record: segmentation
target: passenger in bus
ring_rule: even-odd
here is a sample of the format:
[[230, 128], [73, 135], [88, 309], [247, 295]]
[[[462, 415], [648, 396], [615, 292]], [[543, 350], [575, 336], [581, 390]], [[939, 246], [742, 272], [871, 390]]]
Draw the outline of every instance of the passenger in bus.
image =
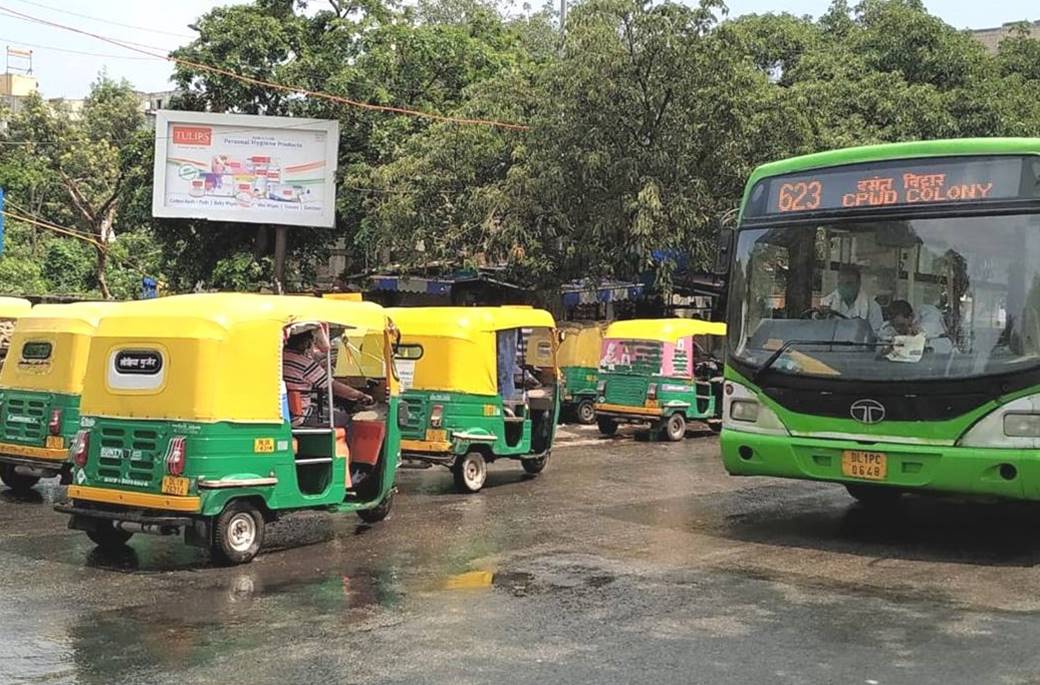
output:
[[908, 300], [894, 300], [889, 307], [889, 318], [878, 331], [878, 337], [884, 340], [891, 340], [896, 336], [913, 336], [924, 333], [928, 346], [935, 352], [941, 354], [949, 354], [953, 348], [944, 324], [941, 312], [935, 306], [926, 304], [920, 306], [916, 315]]
[[880, 307], [874, 299], [868, 296], [862, 288], [862, 279], [859, 267], [849, 264], [844, 264], [839, 267], [836, 290], [821, 299], [820, 308], [825, 311], [832, 311], [850, 319], [856, 318], [868, 321], [875, 332], [879, 331], [884, 323], [882, 312]]

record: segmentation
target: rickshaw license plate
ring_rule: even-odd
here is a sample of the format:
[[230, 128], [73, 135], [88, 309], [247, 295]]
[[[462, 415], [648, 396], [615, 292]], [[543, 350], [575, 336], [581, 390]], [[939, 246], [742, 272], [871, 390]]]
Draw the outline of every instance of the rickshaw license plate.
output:
[[184, 477], [168, 476], [164, 476], [162, 481], [161, 490], [163, 494], [182, 496], [186, 496], [188, 493], [190, 479]]
[[887, 475], [887, 455], [883, 453], [853, 450], [845, 450], [842, 455], [842, 473], [846, 476], [869, 480], [884, 480]]
[[47, 436], [45, 442], [45, 447], [48, 449], [64, 449], [65, 447], [64, 440], [63, 436]]
[[445, 442], [447, 439], [447, 435], [446, 430], [442, 430], [428, 429], [426, 432], [426, 440], [429, 442]]

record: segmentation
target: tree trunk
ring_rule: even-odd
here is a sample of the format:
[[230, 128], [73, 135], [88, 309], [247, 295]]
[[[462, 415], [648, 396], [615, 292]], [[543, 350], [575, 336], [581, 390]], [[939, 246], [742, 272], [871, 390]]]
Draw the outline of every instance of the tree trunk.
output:
[[105, 246], [96, 246], [97, 257], [96, 268], [96, 277], [101, 294], [104, 299], [112, 299], [110, 290], [108, 286], [106, 277], [107, 253]]

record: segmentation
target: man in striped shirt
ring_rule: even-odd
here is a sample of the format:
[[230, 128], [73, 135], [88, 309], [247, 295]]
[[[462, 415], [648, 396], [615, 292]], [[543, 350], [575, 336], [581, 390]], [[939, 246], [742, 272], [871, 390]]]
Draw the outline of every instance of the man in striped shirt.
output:
[[[292, 336], [287, 340], [283, 354], [283, 378], [287, 390], [299, 392], [300, 399], [300, 413], [292, 416], [293, 426], [313, 425], [319, 420], [317, 408], [312, 401], [311, 392], [327, 392], [331, 380], [333, 396], [370, 405], [373, 401], [372, 397], [341, 382], [329, 378], [326, 365], [317, 359], [313, 352], [315, 342], [312, 331], [306, 331]], [[349, 421], [349, 415], [336, 409], [333, 414], [333, 426], [346, 427]]]

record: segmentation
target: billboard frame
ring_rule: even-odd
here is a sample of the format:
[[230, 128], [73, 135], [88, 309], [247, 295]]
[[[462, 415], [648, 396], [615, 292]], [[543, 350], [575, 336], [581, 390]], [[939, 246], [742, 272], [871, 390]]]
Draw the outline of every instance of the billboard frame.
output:
[[[291, 226], [333, 228], [335, 224], [336, 204], [336, 173], [338, 169], [339, 122], [335, 120], [236, 114], [223, 114], [170, 110], [157, 110], [155, 122], [155, 155], [153, 171], [152, 216], [158, 218], [175, 218]], [[325, 201], [319, 217], [313, 215], [293, 221], [286, 221], [264, 210], [181, 207], [170, 207], [165, 204], [169, 146], [169, 127], [177, 124], [222, 126], [233, 126], [241, 128], [243, 133], [289, 129], [299, 132], [325, 132], [324, 158], [327, 172], [322, 188]], [[291, 215], [284, 218], [292, 219]]]

